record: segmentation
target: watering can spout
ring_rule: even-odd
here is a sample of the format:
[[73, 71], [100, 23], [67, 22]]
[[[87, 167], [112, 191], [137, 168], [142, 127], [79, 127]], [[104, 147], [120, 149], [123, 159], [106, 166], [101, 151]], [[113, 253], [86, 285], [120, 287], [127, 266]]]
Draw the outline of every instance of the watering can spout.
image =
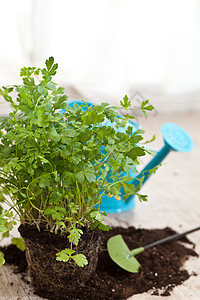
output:
[[141, 180], [143, 185], [144, 184], [150, 176], [152, 174], [152, 170], [161, 163], [164, 159], [169, 153], [170, 151], [189, 152], [193, 149], [193, 142], [191, 138], [187, 132], [184, 129], [177, 125], [173, 123], [166, 123], [162, 125], [161, 130], [163, 137], [164, 141], [164, 145], [161, 149], [137, 176], [133, 178], [133, 180], [129, 183], [134, 184], [135, 188], [140, 184]]
[[[131, 175], [133, 179], [129, 183], [134, 185], [136, 189], [139, 188], [140, 182], [142, 185], [145, 183], [157, 166], [161, 164], [161, 163], [169, 153], [170, 151], [189, 152], [193, 149], [193, 142], [191, 138], [186, 131], [179, 126], [175, 124], [171, 123], [166, 123], [162, 125], [161, 130], [163, 137], [164, 141], [164, 145], [161, 149], [145, 167], [139, 174], [134, 177], [133, 172]], [[122, 187], [120, 191], [121, 193], [121, 199], [117, 201], [114, 197], [108, 198], [105, 194], [102, 198], [101, 210], [107, 213], [119, 213], [131, 210], [135, 205], [134, 195], [130, 195], [124, 202], [123, 197], [125, 192]]]

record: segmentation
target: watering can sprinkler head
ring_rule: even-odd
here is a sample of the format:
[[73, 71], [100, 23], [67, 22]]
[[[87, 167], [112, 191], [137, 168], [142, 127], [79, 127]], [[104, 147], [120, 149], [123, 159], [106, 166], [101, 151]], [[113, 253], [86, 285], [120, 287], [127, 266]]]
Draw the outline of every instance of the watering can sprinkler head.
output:
[[162, 125], [161, 130], [165, 144], [171, 148], [171, 150], [179, 151], [180, 152], [190, 152], [193, 148], [193, 142], [191, 138], [187, 132], [184, 129], [177, 125], [173, 123], [166, 123]]

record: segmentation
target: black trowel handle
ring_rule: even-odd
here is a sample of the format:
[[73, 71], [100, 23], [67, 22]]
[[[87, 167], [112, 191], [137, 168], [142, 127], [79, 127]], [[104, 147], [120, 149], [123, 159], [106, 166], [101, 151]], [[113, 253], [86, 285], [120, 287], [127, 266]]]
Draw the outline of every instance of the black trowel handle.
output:
[[193, 229], [180, 234], [175, 234], [171, 236], [165, 238], [150, 244], [143, 247], [145, 249], [151, 248], [158, 245], [165, 243], [170, 241], [179, 239], [187, 235], [188, 234], [189, 234], [198, 230], [200, 230], [200, 227], [195, 228]]

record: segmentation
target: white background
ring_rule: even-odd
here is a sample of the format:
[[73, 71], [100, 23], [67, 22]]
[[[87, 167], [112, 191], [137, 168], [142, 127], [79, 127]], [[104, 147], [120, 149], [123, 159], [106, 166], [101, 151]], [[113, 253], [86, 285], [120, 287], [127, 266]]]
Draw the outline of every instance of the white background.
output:
[[[200, 108], [200, 0], [139, 0], [103, 0], [99, 1], [89, 0], [76, 0], [72, 1], [66, 0], [0, 0], [0, 85], [15, 84], [20, 82], [19, 75], [20, 68], [24, 66], [43, 66], [46, 58], [53, 55], [60, 66], [56, 80], [61, 85], [73, 87], [86, 99], [91, 99], [95, 102], [106, 101], [117, 103], [126, 93], [130, 97], [138, 91], [161, 111], [179, 111]], [[3, 108], [0, 105], [0, 113]]]

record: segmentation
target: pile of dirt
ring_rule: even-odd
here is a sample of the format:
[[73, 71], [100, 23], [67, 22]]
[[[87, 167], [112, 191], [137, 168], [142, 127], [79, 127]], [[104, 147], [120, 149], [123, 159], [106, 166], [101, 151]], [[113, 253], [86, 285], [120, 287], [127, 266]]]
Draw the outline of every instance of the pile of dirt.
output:
[[15, 266], [14, 271], [14, 273], [23, 273], [27, 271], [27, 263], [25, 253], [18, 249], [15, 245], [11, 244], [9, 245], [4, 247], [0, 247], [0, 251], [4, 253], [4, 257], [7, 264], [11, 264]]
[[[157, 229], [150, 230], [144, 229], [137, 229], [133, 227], [125, 228], [117, 227], [108, 232], [104, 232], [101, 244], [101, 249], [99, 253], [99, 258], [96, 271], [83, 287], [79, 287], [72, 295], [68, 294], [65, 298], [57, 296], [55, 300], [96, 299], [117, 299], [122, 300], [131, 297], [132, 295], [150, 291], [152, 295], [168, 296], [174, 287], [181, 284], [191, 276], [183, 267], [185, 260], [192, 256], [198, 256], [194, 250], [194, 246], [186, 237], [178, 241], [174, 241], [146, 250], [137, 256], [137, 258], [141, 265], [140, 272], [136, 274], [129, 273], [116, 265], [110, 258], [106, 249], [106, 245], [108, 238], [117, 234], [121, 234], [130, 249], [145, 245], [173, 234], [176, 233], [171, 228]], [[14, 258], [18, 255], [13, 245], [6, 248], [0, 248], [0, 250], [4, 252], [7, 263], [11, 263], [18, 266], [18, 271], [25, 270], [26, 263], [24, 253], [20, 259]], [[45, 297], [42, 290], [38, 294]], [[9, 252], [12, 248], [14, 253]], [[9, 256], [13, 257], [12, 260]]]

